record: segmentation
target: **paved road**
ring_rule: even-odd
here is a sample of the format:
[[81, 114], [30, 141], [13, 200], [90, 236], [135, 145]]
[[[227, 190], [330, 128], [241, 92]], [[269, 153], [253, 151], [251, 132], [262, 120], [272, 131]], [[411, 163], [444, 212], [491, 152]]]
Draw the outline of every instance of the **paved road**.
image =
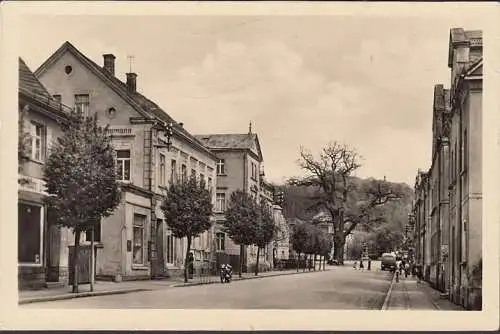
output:
[[354, 270], [351, 266], [337, 267], [330, 267], [328, 271], [274, 277], [234, 282], [230, 284], [214, 284], [189, 287], [169, 288], [162, 290], [116, 295], [82, 298], [25, 305], [21, 307], [32, 308], [124, 308], [191, 309], [381, 309], [390, 284], [391, 273], [379, 271], [379, 264], [375, 263], [371, 271], [364, 271]]

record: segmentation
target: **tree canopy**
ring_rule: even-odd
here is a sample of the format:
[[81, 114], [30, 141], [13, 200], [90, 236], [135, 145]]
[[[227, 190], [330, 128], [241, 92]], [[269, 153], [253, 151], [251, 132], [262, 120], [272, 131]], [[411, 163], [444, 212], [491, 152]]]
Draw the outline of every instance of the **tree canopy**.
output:
[[343, 254], [345, 239], [357, 226], [363, 226], [367, 228], [378, 225], [386, 220], [381, 207], [387, 203], [400, 200], [407, 192], [408, 185], [387, 182], [386, 180], [377, 180], [372, 178], [364, 180], [358, 178], [353, 175], [359, 168], [361, 158], [356, 151], [348, 146], [334, 141], [322, 149], [318, 157], [301, 148], [299, 164], [306, 173], [304, 177], [290, 179], [288, 185], [294, 187], [304, 187], [310, 192], [313, 188], [313, 193], [307, 196], [311, 205], [305, 210], [314, 212], [325, 211], [330, 215], [334, 229], [335, 258], [339, 263], [343, 263]]
[[184, 279], [186, 283], [188, 279], [189, 256], [191, 249], [192, 238], [208, 230], [211, 226], [212, 203], [210, 191], [207, 189], [203, 180], [198, 181], [193, 174], [188, 180], [184, 181], [172, 182], [169, 187], [166, 195], [161, 207], [168, 225], [171, 230], [173, 235], [178, 238], [187, 238], [187, 248], [185, 257], [184, 272]]
[[66, 120], [59, 122], [63, 133], [57, 140], [51, 148], [50, 153], [44, 167], [44, 178], [48, 195], [44, 200], [51, 215], [51, 222], [60, 225], [70, 228], [75, 232], [75, 243], [73, 275], [73, 292], [78, 292], [78, 257], [80, 233], [94, 228], [103, 218], [111, 215], [121, 200], [121, 194], [119, 184], [116, 179], [115, 159], [110, 137], [107, 132], [107, 127], [98, 126], [96, 116], [85, 117], [81, 112], [71, 111]]
[[175, 237], [180, 238], [188, 237], [189, 238], [195, 237], [208, 230], [211, 226], [210, 218], [212, 214], [212, 202], [210, 192], [205, 186], [202, 180], [199, 183], [193, 175], [186, 182], [174, 182], [170, 184], [161, 207], [168, 225]]

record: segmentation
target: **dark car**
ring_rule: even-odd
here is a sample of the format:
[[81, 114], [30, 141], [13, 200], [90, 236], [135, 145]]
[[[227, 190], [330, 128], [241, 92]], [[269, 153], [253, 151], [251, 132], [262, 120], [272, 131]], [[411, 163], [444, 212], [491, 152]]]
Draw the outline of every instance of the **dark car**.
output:
[[381, 270], [394, 270], [396, 266], [396, 256], [393, 254], [389, 253], [385, 253], [382, 255], [381, 266]]

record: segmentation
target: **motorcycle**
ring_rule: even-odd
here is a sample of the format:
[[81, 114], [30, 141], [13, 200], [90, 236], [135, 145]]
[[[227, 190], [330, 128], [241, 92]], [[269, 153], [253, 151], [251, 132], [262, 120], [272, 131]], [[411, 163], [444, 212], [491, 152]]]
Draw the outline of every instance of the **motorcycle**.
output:
[[222, 265], [221, 268], [220, 273], [220, 277], [221, 283], [230, 283], [230, 282], [232, 278], [232, 269], [230, 265]]

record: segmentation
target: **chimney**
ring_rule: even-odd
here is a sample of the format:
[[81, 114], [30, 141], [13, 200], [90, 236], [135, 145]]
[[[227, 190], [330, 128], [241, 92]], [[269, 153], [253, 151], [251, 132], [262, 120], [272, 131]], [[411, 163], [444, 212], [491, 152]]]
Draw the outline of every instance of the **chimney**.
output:
[[114, 76], [115, 74], [115, 56], [112, 54], [105, 54], [103, 55], [104, 61], [104, 69], [108, 71], [110, 74]]
[[127, 87], [129, 92], [134, 93], [136, 92], [136, 82], [137, 74], [135, 73], [126, 73], [127, 79], [127, 83], [126, 81]]

